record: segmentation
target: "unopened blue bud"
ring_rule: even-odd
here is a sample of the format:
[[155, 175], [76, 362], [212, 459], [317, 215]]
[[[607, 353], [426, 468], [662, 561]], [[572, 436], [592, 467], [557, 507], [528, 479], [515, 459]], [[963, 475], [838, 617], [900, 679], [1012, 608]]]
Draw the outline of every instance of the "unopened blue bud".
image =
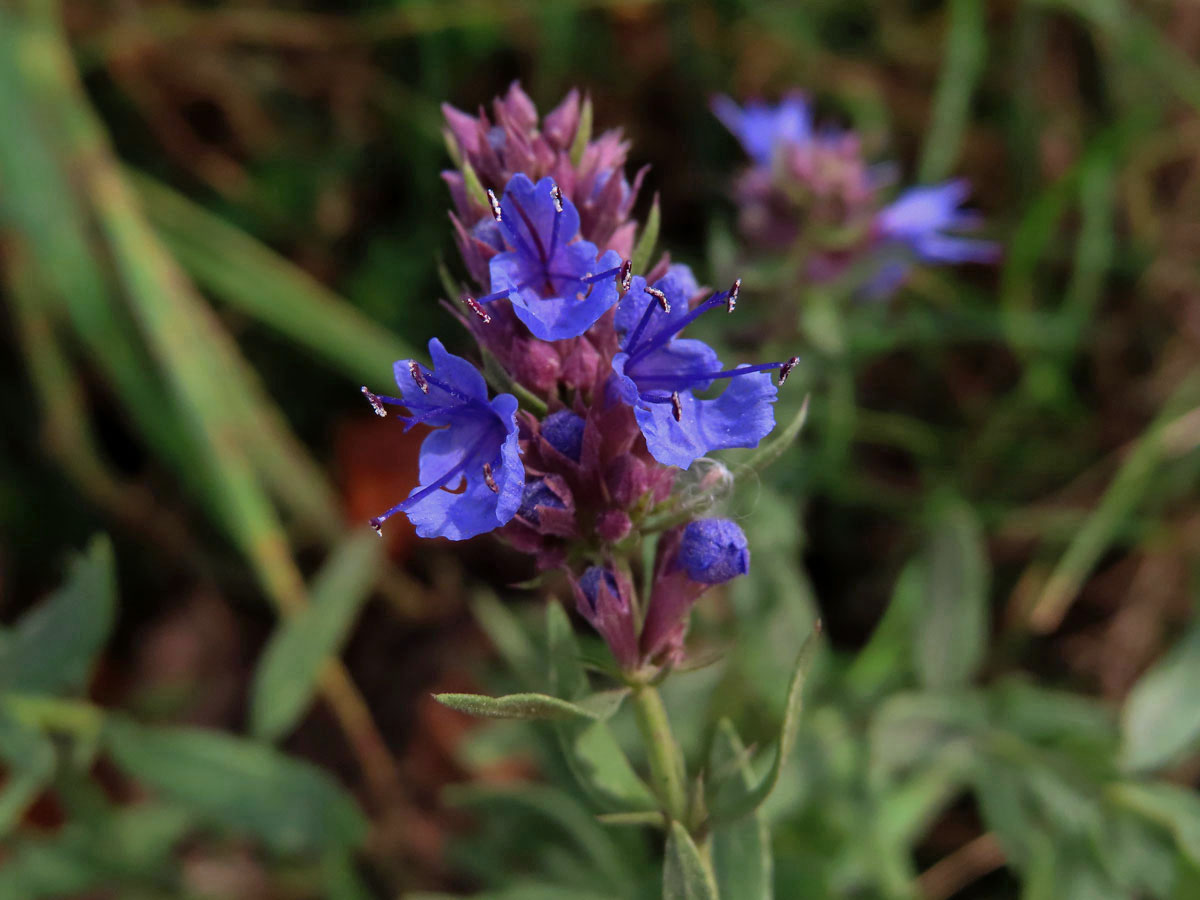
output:
[[748, 572], [750, 556], [746, 536], [737, 524], [727, 519], [704, 519], [690, 522], [684, 530], [678, 553], [679, 564], [693, 581], [705, 584], [720, 584]]
[[541, 434], [549, 444], [565, 456], [577, 462], [580, 460], [581, 456], [585, 425], [582, 418], [569, 410], [563, 409], [548, 415], [541, 425]]

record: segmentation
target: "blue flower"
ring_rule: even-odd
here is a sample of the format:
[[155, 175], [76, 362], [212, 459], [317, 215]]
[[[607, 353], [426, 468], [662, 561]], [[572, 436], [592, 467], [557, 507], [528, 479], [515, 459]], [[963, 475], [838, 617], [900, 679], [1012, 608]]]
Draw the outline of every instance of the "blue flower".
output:
[[741, 108], [729, 96], [717, 95], [710, 103], [714, 114], [742, 144], [747, 154], [757, 164], [766, 166], [771, 163], [777, 145], [781, 143], [804, 143], [813, 138], [813, 124], [808, 101], [801, 93], [791, 93], [774, 106], [759, 101], [751, 101]]
[[[913, 266], [913, 260], [936, 264], [953, 264], [967, 262], [989, 263], [998, 260], [1000, 250], [996, 243], [957, 235], [953, 233], [978, 228], [981, 221], [976, 214], [960, 209], [971, 189], [966, 181], [958, 178], [938, 185], [914, 187], [906, 191], [877, 214], [875, 225], [876, 242], [881, 245], [881, 263], [861, 292], [869, 298], [882, 298], [893, 292], [906, 280]], [[887, 253], [889, 249], [902, 251], [899, 256]]]
[[[714, 349], [700, 341], [674, 336], [703, 313], [718, 307], [734, 310], [740, 280], [730, 290], [713, 295], [689, 312], [689, 299], [699, 291], [689, 268], [679, 264], [649, 288], [642, 277], [635, 277], [616, 314], [615, 324], [620, 336], [620, 351], [613, 358], [614, 378], [609, 381], [609, 396], [631, 405], [650, 452], [662, 464], [687, 468], [693, 460], [713, 450], [734, 447], [753, 447], [774, 428], [773, 404], [778, 393], [769, 371], [779, 370], [781, 384], [797, 360], [724, 369]], [[729, 381], [725, 389], [715, 398], [701, 399], [698, 395], [720, 380]]]
[[678, 548], [678, 563], [692, 580], [704, 584], [721, 584], [748, 572], [750, 555], [746, 536], [737, 524], [727, 519], [703, 519], [690, 522], [685, 528]]
[[493, 213], [505, 251], [490, 258], [491, 294], [467, 302], [478, 316], [489, 322], [486, 304], [508, 297], [516, 315], [537, 339], [551, 341], [580, 336], [619, 300], [618, 283], [628, 278], [628, 268], [615, 251], [606, 251], [599, 259], [596, 245], [578, 238], [581, 219], [574, 205], [564, 197], [550, 178], [543, 178], [535, 185], [523, 173], [512, 176], [500, 201], [489, 191]]
[[518, 402], [511, 394], [499, 394], [489, 402], [485, 380], [469, 362], [447, 352], [436, 337], [428, 343], [433, 370], [411, 359], [395, 362], [395, 375], [401, 398], [378, 395], [362, 389], [378, 415], [386, 415], [385, 404], [405, 407], [410, 415], [400, 417], [408, 429], [419, 423], [436, 428], [421, 444], [419, 460], [419, 484], [406, 499], [370, 522], [379, 531], [383, 522], [398, 512], [406, 513], [421, 537], [444, 537], [457, 541], [488, 532], [508, 522], [521, 504], [525, 477], [519, 453], [516, 419]]

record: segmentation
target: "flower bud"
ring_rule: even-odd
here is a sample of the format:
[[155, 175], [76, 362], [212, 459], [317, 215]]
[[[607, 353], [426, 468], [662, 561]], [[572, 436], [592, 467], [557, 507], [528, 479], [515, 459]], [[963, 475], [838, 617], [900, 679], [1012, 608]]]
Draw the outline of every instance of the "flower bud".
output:
[[563, 455], [575, 462], [580, 460], [584, 435], [585, 423], [581, 417], [567, 409], [563, 409], [550, 414], [541, 422], [541, 435], [549, 445]]
[[638, 663], [637, 641], [632, 606], [629, 601], [630, 586], [608, 567], [591, 566], [577, 580], [572, 578], [577, 610], [604, 638], [618, 664], [625, 669], [633, 669]]
[[678, 553], [678, 563], [692, 580], [708, 585], [721, 584], [749, 571], [749, 551], [746, 536], [737, 524], [727, 519], [704, 519], [690, 522], [684, 530]]

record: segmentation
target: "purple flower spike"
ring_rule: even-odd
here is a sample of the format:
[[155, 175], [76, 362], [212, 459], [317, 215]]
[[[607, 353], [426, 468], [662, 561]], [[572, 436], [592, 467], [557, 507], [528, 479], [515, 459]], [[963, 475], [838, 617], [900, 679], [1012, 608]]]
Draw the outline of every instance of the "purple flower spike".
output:
[[760, 101], [751, 101], [741, 108], [729, 96], [719, 95], [712, 99], [711, 108], [714, 114], [739, 141], [748, 155], [759, 165], [770, 166], [777, 146], [783, 143], [799, 144], [809, 141], [813, 134], [813, 123], [807, 98], [798, 92], [787, 95], [778, 105], [769, 105]]
[[510, 521], [521, 504], [525, 475], [518, 448], [517, 398], [502, 393], [489, 402], [485, 380], [469, 362], [447, 352], [436, 337], [429, 342], [432, 370], [413, 360], [400, 360], [394, 365], [400, 398], [364, 393], [378, 413], [385, 405], [403, 406], [410, 414], [400, 417], [408, 428], [421, 423], [437, 429], [426, 437], [419, 451], [419, 485], [406, 499], [370, 522], [378, 531], [389, 517], [401, 511], [409, 517], [421, 537], [444, 537], [457, 541], [488, 532]]
[[[739, 284], [713, 295], [689, 311], [689, 299], [697, 293], [696, 282], [687, 266], [677, 265], [651, 287], [637, 276], [616, 314], [615, 324], [620, 336], [620, 352], [613, 357], [614, 378], [609, 381], [609, 397], [631, 405], [651, 455], [661, 463], [687, 469], [694, 460], [718, 448], [753, 447], [774, 428], [773, 406], [778, 392], [770, 373], [778, 369], [783, 377], [794, 362], [778, 362], [724, 369], [715, 351], [702, 341], [675, 337], [684, 327], [709, 310], [732, 311]], [[722, 379], [729, 384], [716, 398], [701, 399], [697, 395]]]
[[604, 638], [619, 665], [626, 670], [635, 668], [639, 658], [633, 611], [629, 601], [630, 587], [608, 567], [592, 566], [586, 570], [578, 580], [571, 579], [576, 599], [577, 610]]
[[595, 244], [579, 239], [579, 215], [574, 205], [564, 198], [550, 178], [544, 178], [535, 185], [524, 174], [517, 174], [509, 181], [502, 200], [491, 203], [505, 251], [490, 258], [491, 293], [476, 300], [481, 306], [508, 297], [515, 313], [535, 337], [548, 342], [580, 336], [617, 302], [622, 259], [612, 250], [599, 257]]

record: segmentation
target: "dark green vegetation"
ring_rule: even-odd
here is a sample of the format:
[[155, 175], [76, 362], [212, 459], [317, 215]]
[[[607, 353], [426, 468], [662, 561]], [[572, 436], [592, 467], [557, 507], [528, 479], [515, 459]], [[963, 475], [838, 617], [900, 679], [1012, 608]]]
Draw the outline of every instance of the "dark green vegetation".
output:
[[[594, 819], [604, 806], [578, 788], [558, 745], [583, 731], [505, 722], [472, 730], [428, 701], [430, 691], [545, 692], [549, 655], [540, 600], [506, 586], [530, 575], [490, 539], [466, 547], [377, 540], [357, 525], [409, 490], [415, 446], [361, 402], [359, 384], [387, 387], [393, 362], [437, 332], [457, 351], [470, 344], [436, 302], [457, 272], [438, 170], [447, 164], [437, 104], [479, 105], [517, 76], [545, 110], [574, 84], [592, 91], [597, 128], [625, 126], [650, 190], [662, 196], [662, 241], [715, 285], [746, 276], [739, 316], [720, 339], [736, 353], [777, 340], [805, 357], [780, 405], [785, 422], [809, 392], [812, 412], [799, 444], [731, 504], [752, 542], [752, 575], [700, 605], [693, 652], [722, 662], [672, 679], [668, 699], [683, 744], [737, 769], [752, 746], [756, 778], [770, 768], [798, 645], [819, 613], [829, 637], [809, 679], [794, 750], [770, 800], [776, 897], [1187, 898], [1200, 894], [1199, 635], [1191, 621], [1200, 581], [1200, 17], [1187, 2], [598, 2], [127, 3], [105, 0], [3, 0], [0, 4], [0, 291], [3, 297], [0, 468], [0, 759], [0, 896], [367, 898], [417, 889], [523, 899], [659, 897], [658, 838]], [[709, 92], [773, 95], [796, 84], [812, 92], [826, 118], [858, 128], [873, 157], [900, 160], [902, 183], [965, 175], [1006, 259], [1001, 268], [923, 271], [890, 306], [863, 306], [792, 286], [736, 242], [727, 190], [742, 156], [706, 109]], [[723, 898], [760, 897], [767, 875], [757, 830], [726, 834], [714, 849]], [[628, 781], [600, 746], [594, 775], [617, 791]], [[624, 747], [633, 731], [625, 709], [611, 723]]]

